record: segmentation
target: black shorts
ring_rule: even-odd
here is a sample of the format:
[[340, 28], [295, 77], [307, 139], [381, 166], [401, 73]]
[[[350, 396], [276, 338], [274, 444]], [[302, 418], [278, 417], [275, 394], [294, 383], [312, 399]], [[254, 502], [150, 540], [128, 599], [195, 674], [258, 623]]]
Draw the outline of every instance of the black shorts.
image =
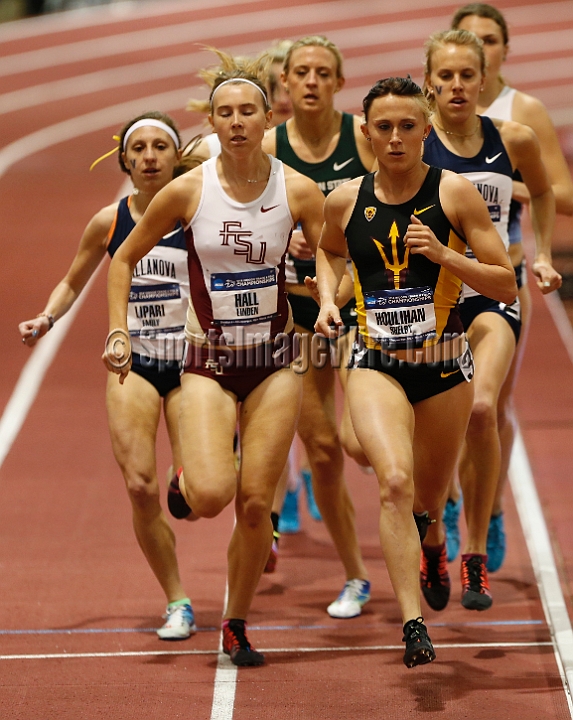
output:
[[224, 389], [234, 394], [239, 402], [244, 401], [250, 393], [268, 377], [278, 371], [289, 366], [299, 353], [298, 336], [292, 331], [289, 335], [282, 334], [282, 340], [263, 344], [255, 348], [237, 351], [229, 347], [223, 349], [208, 345], [198, 346], [186, 344], [183, 372], [210, 378], [216, 381]]
[[395, 379], [402, 387], [409, 401], [412, 405], [446, 391], [463, 382], [469, 382], [474, 375], [473, 358], [469, 345], [460, 357], [434, 363], [409, 363], [386, 354], [379, 349], [366, 349], [360, 339], [353, 344], [348, 369], [368, 369], [378, 371]]
[[505, 319], [510, 326], [514, 334], [516, 343], [518, 342], [521, 330], [521, 315], [519, 298], [517, 296], [514, 302], [510, 305], [485, 297], [481, 295], [471, 297], [467, 298], [459, 304], [459, 310], [461, 319], [466, 333], [475, 318], [479, 315], [486, 312], [492, 312], [498, 314]]
[[181, 371], [179, 362], [174, 360], [172, 361], [151, 360], [134, 353], [132, 356], [132, 361], [131, 372], [134, 372], [149, 382], [157, 391], [161, 397], [165, 397], [173, 390], [180, 387], [180, 379]]
[[[314, 333], [314, 328], [320, 309], [315, 300], [311, 297], [289, 293], [288, 296], [289, 303], [292, 309], [294, 323], [309, 331], [310, 333]], [[356, 303], [353, 297], [344, 307], [340, 309], [341, 318], [347, 331], [351, 328], [357, 326], [357, 318], [355, 308]]]

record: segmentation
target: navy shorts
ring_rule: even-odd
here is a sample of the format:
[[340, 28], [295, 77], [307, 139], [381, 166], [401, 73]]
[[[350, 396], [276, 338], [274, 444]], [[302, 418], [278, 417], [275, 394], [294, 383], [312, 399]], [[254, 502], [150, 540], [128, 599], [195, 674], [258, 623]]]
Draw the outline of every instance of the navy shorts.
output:
[[516, 343], [518, 342], [521, 330], [521, 315], [519, 298], [516, 297], [515, 301], [510, 305], [485, 297], [481, 295], [471, 297], [467, 298], [459, 304], [459, 310], [464, 329], [467, 332], [473, 321], [478, 315], [487, 312], [492, 312], [500, 315], [510, 326], [514, 334]]
[[161, 397], [165, 397], [173, 390], [180, 387], [180, 379], [181, 371], [179, 362], [174, 360], [172, 361], [151, 360], [134, 353], [132, 356], [132, 362], [131, 371], [148, 381], [157, 391]]

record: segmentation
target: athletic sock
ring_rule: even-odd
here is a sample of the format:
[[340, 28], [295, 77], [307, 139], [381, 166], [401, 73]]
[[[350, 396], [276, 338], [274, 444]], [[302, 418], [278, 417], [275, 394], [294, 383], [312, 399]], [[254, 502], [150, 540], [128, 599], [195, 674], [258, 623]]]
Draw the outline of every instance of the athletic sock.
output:
[[191, 601], [190, 598], [186, 597], [181, 599], [168, 603], [167, 608], [169, 609], [185, 605], [191, 605]]

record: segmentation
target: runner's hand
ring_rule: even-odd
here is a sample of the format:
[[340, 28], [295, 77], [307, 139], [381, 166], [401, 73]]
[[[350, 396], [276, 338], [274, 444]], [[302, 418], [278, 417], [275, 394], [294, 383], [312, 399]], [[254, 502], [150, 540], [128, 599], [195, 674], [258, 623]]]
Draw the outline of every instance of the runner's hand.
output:
[[422, 223], [420, 219], [414, 215], [411, 215], [411, 222], [404, 237], [404, 243], [412, 254], [422, 254], [433, 262], [440, 263], [443, 256], [444, 246], [440, 243], [431, 229]]
[[19, 330], [23, 343], [29, 347], [33, 347], [41, 337], [42, 337], [50, 330], [50, 323], [47, 316], [42, 315], [34, 319], [25, 321], [19, 324]]
[[292, 234], [288, 250], [290, 255], [300, 260], [312, 260], [314, 256], [304, 237], [302, 231], [295, 229]]
[[338, 328], [343, 327], [343, 322], [340, 316], [340, 312], [337, 306], [334, 303], [322, 304], [316, 323], [314, 327], [316, 332], [323, 334], [326, 338], [334, 339], [338, 337]]
[[131, 345], [129, 335], [126, 331], [120, 328], [116, 328], [109, 333], [106, 339], [106, 343], [104, 352], [102, 356], [102, 360], [108, 371], [118, 374], [120, 384], [123, 384], [130, 370], [132, 363], [132, 356]]
[[532, 271], [537, 279], [536, 281], [539, 288], [543, 294], [547, 294], [561, 287], [562, 283], [562, 277], [553, 267], [550, 261], [541, 256], [536, 258], [532, 265]]

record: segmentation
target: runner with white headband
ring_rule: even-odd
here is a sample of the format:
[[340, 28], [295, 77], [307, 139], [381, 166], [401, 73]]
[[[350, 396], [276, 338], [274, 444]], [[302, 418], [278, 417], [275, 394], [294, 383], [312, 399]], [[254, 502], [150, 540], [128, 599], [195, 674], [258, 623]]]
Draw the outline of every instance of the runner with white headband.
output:
[[[228, 550], [228, 601], [223, 613], [223, 648], [235, 665], [261, 665], [266, 659], [250, 645], [245, 622], [261, 575], [270, 553], [273, 538], [270, 514], [276, 485], [287, 458], [299, 412], [301, 380], [291, 365], [298, 355], [284, 283], [284, 260], [293, 225], [300, 222], [309, 241], [317, 244], [323, 220], [323, 196], [315, 183], [263, 152], [261, 143], [271, 115], [257, 78], [233, 66], [233, 58], [225, 55], [230, 70], [242, 81], [225, 83], [216, 91], [209, 119], [221, 142], [221, 153], [173, 181], [159, 193], [136, 228], [115, 255], [110, 266], [108, 285], [110, 332], [103, 362], [123, 380], [129, 380], [130, 351], [126, 320], [131, 278], [142, 257], [153, 249], [164, 233], [178, 221], [184, 226], [188, 248], [190, 296], [185, 333], [188, 344], [182, 379], [181, 429], [183, 468], [172, 479], [169, 492], [171, 512], [180, 517], [217, 517], [229, 503], [234, 503], [236, 520]], [[238, 418], [241, 460], [237, 470], [232, 444]], [[124, 353], [116, 355], [118, 335], [125, 341]]]
[[[181, 464], [178, 424], [180, 393], [180, 361], [183, 348], [183, 329], [189, 288], [186, 247], [182, 227], [177, 224], [139, 264], [131, 280], [128, 334], [134, 351], [132, 372], [121, 387], [110, 375], [106, 393], [109, 426], [114, 454], [123, 474], [132, 509], [133, 525], [138, 542], [166, 597], [167, 603], [167, 621], [158, 631], [159, 638], [167, 640], [184, 639], [196, 630], [191, 603], [181, 584], [175, 550], [175, 536], [160, 505], [160, 492], [155, 463], [156, 434], [162, 408], [170, 440], [174, 466]], [[134, 187], [131, 195], [100, 210], [86, 227], [76, 255], [66, 276], [54, 289], [43, 311], [35, 318], [21, 323], [19, 327], [23, 343], [31, 347], [70, 309], [107, 252], [112, 256], [142, 216], [155, 194], [171, 180], [179, 160], [180, 137], [172, 118], [158, 112], [150, 112], [127, 123], [117, 138], [120, 169], [131, 177]], [[118, 353], [129, 338], [119, 333], [112, 341]]]

